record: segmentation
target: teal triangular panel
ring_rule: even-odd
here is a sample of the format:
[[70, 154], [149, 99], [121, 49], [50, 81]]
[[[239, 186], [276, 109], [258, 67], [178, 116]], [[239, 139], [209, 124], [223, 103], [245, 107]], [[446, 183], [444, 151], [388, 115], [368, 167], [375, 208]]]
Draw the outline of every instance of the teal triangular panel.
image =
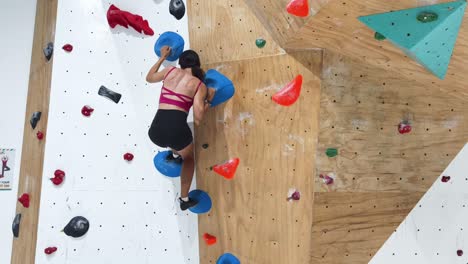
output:
[[[464, 14], [466, 6], [466, 0], [433, 5], [391, 12], [360, 17], [359, 20], [375, 31], [380, 33], [410, 56], [423, 65], [430, 71], [441, 79], [445, 77], [446, 73]], [[432, 22], [423, 23], [416, 18], [421, 12], [429, 12], [438, 14], [438, 19]]]

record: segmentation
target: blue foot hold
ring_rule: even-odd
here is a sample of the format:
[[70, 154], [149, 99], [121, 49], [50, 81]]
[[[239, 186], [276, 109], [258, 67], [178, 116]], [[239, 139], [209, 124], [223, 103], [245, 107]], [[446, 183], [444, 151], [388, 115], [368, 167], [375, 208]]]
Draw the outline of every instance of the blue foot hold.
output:
[[213, 107], [225, 102], [231, 98], [235, 94], [235, 89], [232, 81], [222, 74], [214, 69], [211, 69], [206, 72], [205, 80], [204, 82], [207, 87], [215, 89], [215, 95], [211, 102], [211, 106]]
[[171, 49], [171, 53], [166, 60], [171, 61], [175, 61], [179, 58], [182, 53], [183, 52], [185, 43], [183, 38], [178, 34], [177, 33], [168, 31], [162, 34], [161, 35], [156, 42], [154, 48], [155, 53], [160, 57], [161, 57], [161, 53], [160, 51], [163, 46], [169, 46]]
[[196, 206], [189, 208], [190, 211], [197, 214], [201, 214], [209, 212], [212, 206], [212, 202], [210, 196], [205, 192], [201, 190], [194, 190], [189, 193], [189, 198], [196, 200], [199, 203]]
[[226, 253], [219, 257], [219, 258], [216, 263], [217, 264], [240, 264], [240, 262], [238, 258], [233, 255], [229, 253]]
[[164, 152], [159, 152], [154, 158], [154, 164], [157, 170], [162, 174], [169, 177], [179, 177], [181, 172], [182, 164], [174, 161], [167, 161], [166, 158], [168, 155], [172, 155], [172, 151], [162, 151]]

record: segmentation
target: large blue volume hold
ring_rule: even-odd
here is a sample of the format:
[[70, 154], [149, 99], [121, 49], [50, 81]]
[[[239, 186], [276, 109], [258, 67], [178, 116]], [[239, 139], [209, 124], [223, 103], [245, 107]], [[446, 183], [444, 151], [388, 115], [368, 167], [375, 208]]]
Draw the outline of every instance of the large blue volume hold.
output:
[[180, 56], [184, 50], [184, 47], [185, 43], [183, 38], [178, 34], [177, 33], [168, 31], [162, 34], [161, 35], [156, 42], [154, 48], [155, 53], [160, 57], [161, 57], [161, 51], [160, 53], [161, 48], [165, 46], [169, 46], [171, 49], [171, 53], [168, 57], [167, 60], [172, 61], [176, 61]]
[[154, 157], [153, 161], [156, 168], [160, 173], [168, 177], [179, 177], [181, 172], [182, 164], [174, 161], [170, 161], [166, 160], [167, 155], [172, 155], [172, 151], [162, 151], [164, 152], [160, 152]]
[[240, 264], [240, 263], [239, 259], [230, 253], [226, 253], [219, 257], [219, 258], [216, 263], [217, 264]]
[[201, 214], [209, 212], [212, 206], [212, 202], [210, 196], [205, 192], [201, 190], [194, 190], [189, 193], [189, 198], [190, 198], [198, 202], [198, 204], [193, 207], [189, 208], [190, 211], [197, 214]]
[[215, 94], [213, 99], [211, 102], [211, 106], [213, 107], [225, 102], [231, 98], [235, 94], [235, 89], [232, 81], [222, 74], [216, 70], [211, 69], [206, 72], [206, 74], [204, 82], [207, 87], [215, 89]]
[[[435, 75], [441, 79], [445, 77], [451, 58], [465, 10], [466, 4], [465, 0], [458, 1], [421, 7], [385, 13], [359, 17], [359, 20], [375, 31], [383, 35], [407, 54], [424, 66]], [[431, 13], [437, 15], [437, 19], [433, 21], [425, 22], [418, 20], [418, 15], [423, 13]]]

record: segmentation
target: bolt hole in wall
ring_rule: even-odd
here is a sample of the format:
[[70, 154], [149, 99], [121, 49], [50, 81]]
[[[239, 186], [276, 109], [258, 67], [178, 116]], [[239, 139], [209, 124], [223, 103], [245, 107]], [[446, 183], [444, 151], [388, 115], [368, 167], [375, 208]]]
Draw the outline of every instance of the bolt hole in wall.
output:
[[[142, 263], [158, 261], [166, 263], [199, 263], [197, 219], [194, 214], [180, 213], [176, 201], [179, 194], [179, 179], [170, 179], [159, 174], [152, 163], [154, 155], [160, 150], [148, 139], [147, 132], [157, 108], [157, 102], [161, 84], [147, 84], [143, 75], [157, 60], [153, 48], [158, 36], [167, 31], [179, 32], [189, 46], [187, 18], [177, 20], [168, 12], [169, 0], [140, 2], [137, 6], [130, 0], [116, 0], [111, 3], [98, 1], [87, 3], [80, 1], [59, 1], [58, 7], [55, 46], [60, 47], [68, 43], [74, 45], [71, 53], [56, 48], [54, 55], [49, 116], [45, 158], [36, 260], [38, 264], [53, 260], [58, 263], [126, 263], [133, 262]], [[112, 29], [108, 25], [106, 14], [111, 4], [147, 19], [154, 32], [152, 37], [119, 26]], [[72, 240], [59, 231], [75, 216], [84, 216], [90, 221], [90, 229], [82, 239]], [[67, 173], [62, 185], [55, 186], [48, 180], [58, 167]], [[101, 86], [121, 95], [117, 102], [111, 94], [109, 99], [97, 94]], [[59, 249], [51, 257], [44, 254], [44, 249], [53, 245]], [[136, 156], [130, 161], [122, 159], [123, 153], [132, 153]], [[80, 112], [84, 105], [90, 107], [89, 116]]]

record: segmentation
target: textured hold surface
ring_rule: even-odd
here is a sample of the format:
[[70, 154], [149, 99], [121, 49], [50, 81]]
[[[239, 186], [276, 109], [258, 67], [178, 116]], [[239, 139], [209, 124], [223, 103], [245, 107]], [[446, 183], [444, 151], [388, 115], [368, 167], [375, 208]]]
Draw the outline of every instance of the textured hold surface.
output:
[[66, 235], [68, 236], [75, 237], [75, 238], [80, 237], [84, 235], [88, 232], [90, 225], [88, 220], [84, 217], [80, 216], [75, 216], [77, 217], [72, 218], [63, 230]]
[[183, 38], [178, 34], [175, 32], [168, 31], [161, 34], [161, 35], [157, 40], [155, 44], [154, 49], [155, 53], [160, 57], [161, 57], [161, 48], [165, 46], [169, 46], [171, 48], [171, 52], [169, 56], [167, 58], [168, 61], [174, 61], [178, 60], [178, 59], [184, 50], [185, 42]]
[[45, 56], [47, 61], [51, 61], [50, 60], [53, 54], [54, 48], [54, 44], [51, 42], [49, 42], [45, 48], [44, 47], [43, 52]]
[[123, 156], [124, 160], [128, 161], [132, 161], [134, 159], [134, 155], [131, 153], [125, 153]]
[[428, 12], [422, 11], [424, 12], [419, 13], [417, 17], [418, 21], [425, 23], [436, 21], [438, 18], [438, 17], [437, 13], [433, 12]]
[[57, 251], [57, 247], [48, 247], [46, 248], [45, 248], [44, 252], [45, 254], [50, 255]]
[[157, 170], [162, 174], [168, 177], [178, 177], [180, 176], [182, 164], [173, 160], [169, 161], [165, 158], [169, 155], [173, 155], [171, 151], [164, 151], [162, 152], [158, 152], [155, 156], [153, 160], [153, 162]]
[[214, 171], [220, 175], [227, 179], [233, 179], [236, 171], [239, 164], [240, 160], [239, 158], [235, 158], [230, 160], [225, 163], [218, 165], [213, 166], [213, 171]]
[[98, 94], [109, 99], [117, 104], [120, 100], [122, 96], [122, 95], [109, 89], [104, 86], [101, 86], [98, 92]]
[[262, 39], [256, 39], [256, 43], [255, 41], [257, 47], [260, 48], [264, 48], [266, 44], [266, 40]]
[[30, 118], [30, 123], [33, 129], [35, 129], [41, 117], [41, 112], [34, 112], [32, 115], [31, 120]]
[[219, 258], [216, 263], [217, 264], [239, 264], [241, 263], [237, 257], [230, 253], [226, 253], [219, 257]]
[[83, 115], [87, 117], [91, 116], [92, 112], [93, 114], [94, 109], [91, 107], [87, 105], [86, 105], [82, 107], [81, 111], [82, 115]]
[[36, 134], [37, 138], [40, 140], [42, 140], [44, 137], [44, 133], [40, 131], [39, 130]]
[[14, 237], [18, 238], [19, 236], [20, 229], [21, 217], [22, 216], [21, 214], [17, 214], [14, 219], [12, 225], [12, 230]]
[[308, 0], [291, 0], [289, 4], [287, 6], [287, 12], [293, 15], [300, 17], [307, 17], [309, 14], [309, 7]]
[[338, 155], [338, 150], [335, 148], [328, 148], [326, 151], [326, 155], [329, 157], [334, 157]]
[[375, 32], [374, 37], [376, 40], [382, 41], [386, 39], [386, 37], [380, 33], [379, 32]]
[[73, 50], [73, 46], [70, 44], [66, 44], [61, 48], [64, 50], [68, 52], [71, 52]]
[[184, 17], [186, 9], [183, 0], [171, 0], [169, 7], [170, 14], [172, 15], [178, 20], [182, 19]]
[[133, 14], [129, 12], [121, 10], [114, 5], [111, 5], [107, 12], [107, 17], [108, 23], [111, 28], [115, 28], [118, 24], [128, 29], [128, 24], [138, 32], [146, 35], [153, 36], [154, 32], [149, 25], [148, 21], [143, 19], [143, 17], [139, 15]]
[[189, 192], [189, 197], [194, 200], [198, 202], [194, 207], [190, 207], [189, 210], [194, 213], [198, 214], [202, 214], [206, 213], [210, 211], [212, 206], [212, 202], [211, 198], [208, 193], [205, 192], [201, 190], [193, 190]]
[[23, 193], [19, 199], [18, 197], [18, 201], [26, 208], [29, 208], [30, 202], [30, 195], [28, 193], [24, 193], [24, 195]]
[[213, 88], [215, 90], [215, 94], [211, 102], [211, 107], [214, 107], [223, 103], [230, 99], [234, 96], [235, 92], [235, 88], [231, 80], [221, 73], [214, 69], [211, 69], [206, 72], [205, 80], [204, 81], [205, 85], [209, 88]]
[[298, 75], [295, 79], [288, 84], [281, 90], [276, 93], [272, 98], [273, 101], [281, 105], [286, 106], [290, 106], [296, 102], [300, 95], [302, 86], [303, 79], [302, 75]]
[[[411, 57], [416, 60], [439, 78], [444, 79], [447, 71], [463, 17], [466, 6], [466, 0], [459, 1], [434, 5], [390, 12], [360, 17], [359, 20], [374, 30], [382, 34]], [[422, 23], [417, 19], [421, 12], [437, 13], [440, 19], [430, 23]]]
[[217, 239], [216, 238], [216, 237], [207, 233], [206, 232], [203, 236], [203, 240], [204, 239], [206, 244], [210, 246], [216, 244]]

